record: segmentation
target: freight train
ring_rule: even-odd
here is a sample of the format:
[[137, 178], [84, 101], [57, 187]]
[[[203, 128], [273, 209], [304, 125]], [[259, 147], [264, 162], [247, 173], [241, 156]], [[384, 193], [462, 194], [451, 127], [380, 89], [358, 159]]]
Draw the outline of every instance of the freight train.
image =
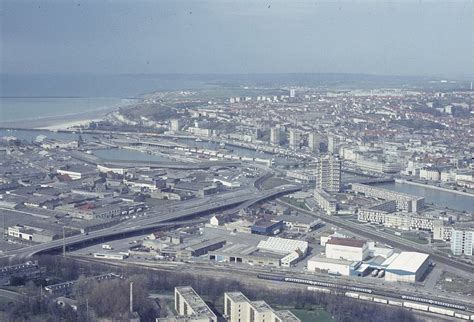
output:
[[389, 300], [373, 296], [374, 290], [368, 288], [349, 286], [328, 282], [324, 282], [307, 279], [288, 277], [282, 275], [260, 274], [256, 276], [260, 279], [262, 279], [308, 285], [308, 290], [326, 293], [330, 289], [343, 294], [348, 297], [380, 303], [435, 313], [447, 316], [456, 317], [461, 319], [474, 321], [474, 315], [470, 315], [455, 311], [451, 309], [454, 309], [466, 311], [466, 306], [418, 297], [407, 295], [400, 295], [401, 301]]

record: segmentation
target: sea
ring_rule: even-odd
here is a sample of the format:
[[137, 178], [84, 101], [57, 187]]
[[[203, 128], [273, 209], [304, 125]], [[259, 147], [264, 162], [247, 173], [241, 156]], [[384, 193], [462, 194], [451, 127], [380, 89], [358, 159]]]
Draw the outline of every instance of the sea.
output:
[[155, 91], [161, 91], [188, 89], [201, 89], [206, 87], [209, 81], [192, 77], [188, 78], [178, 75], [47, 75], [19, 75], [1, 74], [0, 79], [0, 123], [7, 124], [11, 121], [25, 121], [76, 114], [126, 105], [130, 104], [143, 95]]

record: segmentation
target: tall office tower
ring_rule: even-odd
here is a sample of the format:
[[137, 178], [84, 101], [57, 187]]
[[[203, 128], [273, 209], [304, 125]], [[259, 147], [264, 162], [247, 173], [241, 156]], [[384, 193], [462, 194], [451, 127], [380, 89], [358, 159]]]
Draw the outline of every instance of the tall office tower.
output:
[[472, 256], [473, 254], [474, 232], [474, 230], [470, 230], [460, 229], [453, 228], [451, 238], [451, 250], [454, 255], [467, 255]]
[[297, 149], [299, 148], [300, 140], [301, 137], [300, 132], [295, 129], [290, 129], [289, 136], [289, 148], [292, 149]]
[[339, 140], [335, 135], [331, 134], [329, 134], [328, 137], [328, 152], [332, 154], [338, 154]]
[[341, 188], [341, 160], [337, 157], [326, 155], [318, 158], [318, 161], [316, 167], [316, 188], [322, 189], [331, 192], [339, 192]]
[[316, 133], [309, 133], [308, 138], [308, 146], [311, 152], [320, 152], [320, 144], [321, 140], [319, 135]]
[[170, 131], [172, 132], [176, 132], [180, 131], [181, 127], [181, 121], [178, 119], [173, 119], [171, 120], [170, 121]]
[[295, 96], [295, 89], [290, 89], [290, 98], [294, 98]]
[[270, 133], [270, 142], [272, 145], [279, 146], [281, 141], [280, 134], [280, 129], [278, 128], [271, 128]]

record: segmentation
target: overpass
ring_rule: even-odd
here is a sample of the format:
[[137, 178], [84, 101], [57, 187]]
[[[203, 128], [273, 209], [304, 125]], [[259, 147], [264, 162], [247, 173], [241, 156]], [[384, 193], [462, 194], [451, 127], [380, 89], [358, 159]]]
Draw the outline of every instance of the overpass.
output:
[[65, 246], [70, 246], [79, 244], [98, 239], [135, 233], [159, 227], [170, 226], [176, 225], [181, 221], [214, 211], [245, 203], [249, 205], [268, 199], [294, 192], [302, 189], [298, 186], [292, 185], [288, 185], [261, 192], [257, 192], [252, 189], [247, 189], [220, 195], [211, 198], [207, 198], [203, 201], [193, 202], [155, 210], [151, 212], [152, 216], [127, 221], [111, 227], [85, 234], [77, 235], [15, 250], [5, 252], [0, 255], [21, 258], [28, 258], [36, 254], [43, 253], [54, 250], [60, 249]]
[[185, 170], [208, 169], [212, 167], [233, 167], [241, 165], [241, 163], [237, 161], [228, 161], [224, 160], [220, 161], [203, 161], [194, 163], [188, 162], [164, 161], [146, 161], [108, 160], [104, 159], [78, 151], [74, 151], [70, 153], [74, 159], [95, 165], [100, 165], [131, 168], [132, 167], [142, 167], [159, 168], [178, 169]]

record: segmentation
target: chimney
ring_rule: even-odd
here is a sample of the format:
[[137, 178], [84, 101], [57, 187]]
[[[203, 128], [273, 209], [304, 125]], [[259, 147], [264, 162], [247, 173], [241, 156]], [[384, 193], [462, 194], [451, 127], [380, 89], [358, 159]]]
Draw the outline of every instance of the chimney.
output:
[[133, 282], [131, 282], [130, 285], [130, 313], [133, 313]]

